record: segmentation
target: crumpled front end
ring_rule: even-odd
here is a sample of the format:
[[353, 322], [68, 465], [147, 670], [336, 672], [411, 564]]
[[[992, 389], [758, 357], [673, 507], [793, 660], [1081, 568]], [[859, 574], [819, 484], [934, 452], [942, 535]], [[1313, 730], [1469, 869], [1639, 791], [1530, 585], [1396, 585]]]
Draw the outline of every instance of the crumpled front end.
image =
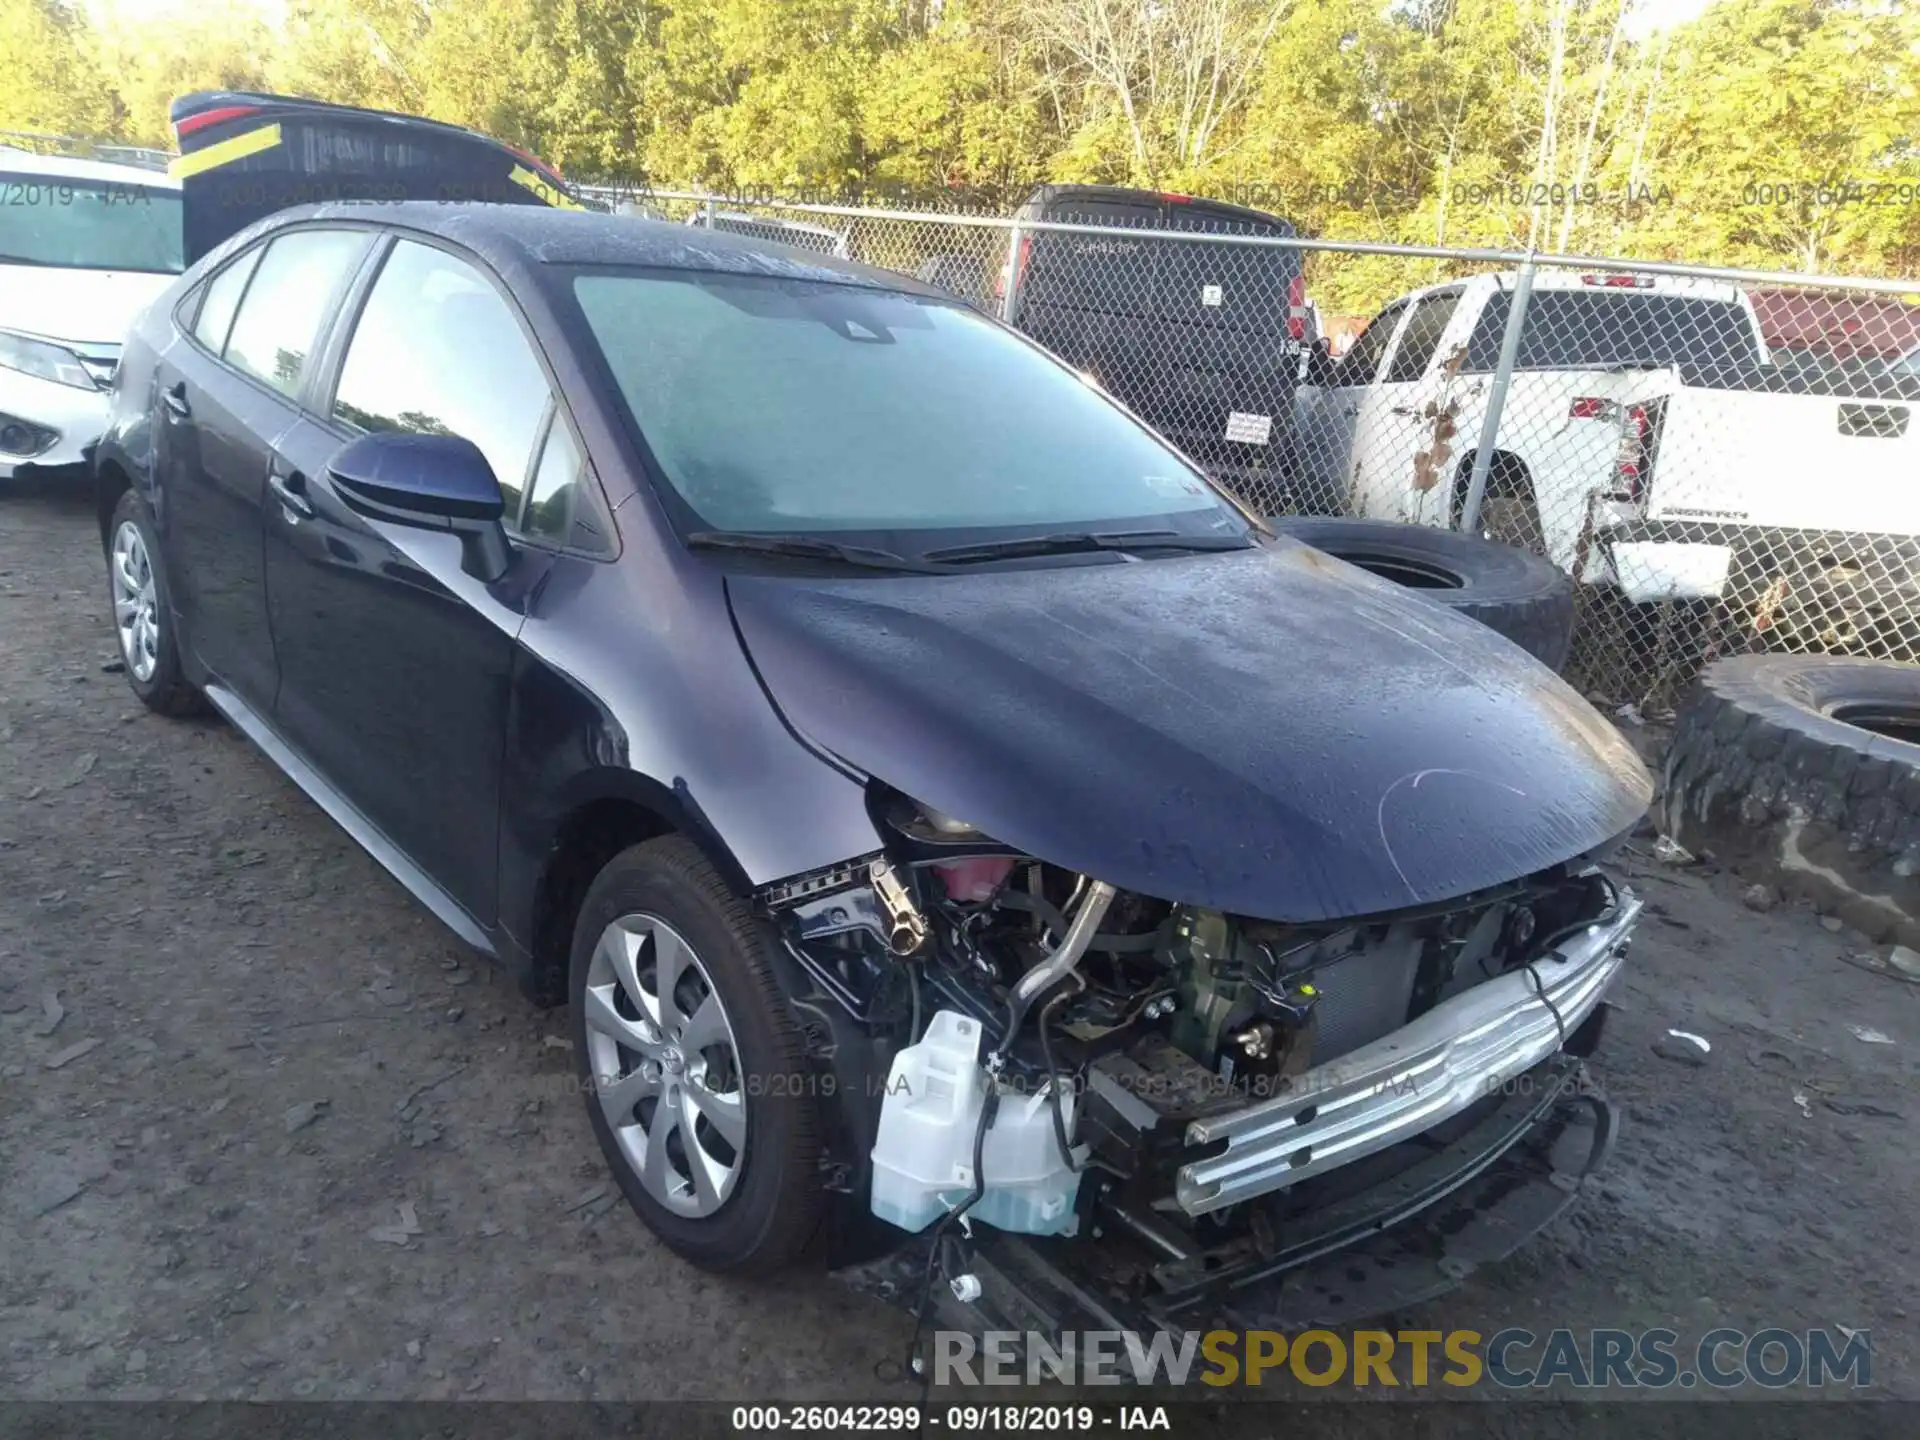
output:
[[[948, 1270], [959, 1232], [1025, 1236], [1035, 1251], [1114, 1255], [1124, 1243], [1146, 1253], [1135, 1293], [1171, 1299], [1299, 1263], [1425, 1207], [1547, 1124], [1546, 1110], [1515, 1117], [1500, 1091], [1579, 1052], [1638, 910], [1596, 866], [1643, 815], [1651, 791], [1645, 769], [1609, 724], [1555, 676], [1499, 637], [1328, 557], [1285, 543], [1255, 552], [1140, 563], [857, 580], [729, 576], [729, 605], [756, 674], [793, 733], [862, 776], [879, 849], [760, 894], [811, 997], [831, 997], [858, 1036], [835, 1030], [835, 1055], [866, 1045], [873, 1102], [838, 1185], [891, 1234]], [[1391, 1195], [1377, 1214], [1356, 1193]], [[1351, 1232], [1328, 1220], [1360, 1209]]]
[[[949, 1270], [958, 1231], [1020, 1242], [1093, 1283], [1112, 1260], [1132, 1302], [1177, 1311], [1361, 1242], [1446, 1202], [1466, 1204], [1470, 1182], [1575, 1126], [1594, 1139], [1576, 1177], [1597, 1166], [1612, 1121], [1577, 1065], [1599, 1034], [1603, 997], [1623, 963], [1641, 904], [1586, 856], [1450, 902], [1348, 920], [1290, 924], [1157, 900], [1022, 855], [959, 821], [875, 784], [872, 809], [887, 848], [844, 867], [762, 892], [787, 952], [874, 1042], [871, 1126], [845, 1186], [918, 1254]], [[1524, 1236], [1509, 1216], [1498, 1230], [1515, 1244]]]

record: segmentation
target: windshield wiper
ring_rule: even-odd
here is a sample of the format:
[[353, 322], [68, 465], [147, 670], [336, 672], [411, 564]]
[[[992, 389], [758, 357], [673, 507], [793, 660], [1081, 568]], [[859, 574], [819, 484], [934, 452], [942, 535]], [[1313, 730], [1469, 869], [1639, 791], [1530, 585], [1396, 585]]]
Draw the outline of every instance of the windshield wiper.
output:
[[938, 573], [940, 567], [920, 562], [883, 549], [846, 544], [811, 535], [721, 531], [694, 531], [684, 537], [688, 547], [696, 549], [728, 550], [783, 557], [823, 560], [864, 568], [893, 570], [917, 573]]
[[1171, 530], [1127, 532], [1060, 532], [1000, 540], [926, 551], [924, 559], [949, 564], [965, 564], [1003, 559], [1062, 554], [1147, 550], [1224, 551], [1251, 548], [1252, 542], [1244, 536], [1185, 535]]

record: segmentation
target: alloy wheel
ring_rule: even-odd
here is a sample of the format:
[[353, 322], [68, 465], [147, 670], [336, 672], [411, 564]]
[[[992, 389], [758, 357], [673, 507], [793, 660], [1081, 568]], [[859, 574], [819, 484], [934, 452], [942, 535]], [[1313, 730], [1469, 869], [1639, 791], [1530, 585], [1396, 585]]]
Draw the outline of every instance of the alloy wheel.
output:
[[592, 956], [583, 999], [588, 1057], [593, 1092], [622, 1155], [651, 1197], [671, 1212], [694, 1219], [714, 1215], [730, 1198], [743, 1168], [747, 1126], [746, 1097], [738, 1048], [728, 1015], [705, 965], [684, 938], [658, 916], [637, 912], [616, 918], [603, 930]]
[[143, 683], [152, 679], [158, 666], [161, 628], [156, 585], [150, 557], [139, 528], [132, 521], [124, 521], [116, 528], [111, 549], [111, 560], [114, 612], [123, 658], [133, 677]]

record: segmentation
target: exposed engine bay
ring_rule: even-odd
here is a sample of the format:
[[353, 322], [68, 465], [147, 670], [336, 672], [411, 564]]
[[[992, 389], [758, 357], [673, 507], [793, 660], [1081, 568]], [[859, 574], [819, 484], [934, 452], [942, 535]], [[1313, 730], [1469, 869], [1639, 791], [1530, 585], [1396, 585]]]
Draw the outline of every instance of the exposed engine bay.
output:
[[788, 951], [872, 1042], [876, 1135], [867, 1175], [874, 1213], [910, 1232], [957, 1212], [1016, 1233], [1071, 1235], [1117, 1225], [1168, 1262], [1269, 1250], [1303, 1205], [1296, 1185], [1375, 1152], [1482, 1098], [1472, 1088], [1591, 1041], [1577, 1034], [1619, 962], [1637, 906], [1587, 858], [1444, 904], [1359, 920], [1296, 925], [1156, 901], [1017, 853], [966, 824], [876, 786], [872, 806], [887, 848], [862, 860], [762, 892]]

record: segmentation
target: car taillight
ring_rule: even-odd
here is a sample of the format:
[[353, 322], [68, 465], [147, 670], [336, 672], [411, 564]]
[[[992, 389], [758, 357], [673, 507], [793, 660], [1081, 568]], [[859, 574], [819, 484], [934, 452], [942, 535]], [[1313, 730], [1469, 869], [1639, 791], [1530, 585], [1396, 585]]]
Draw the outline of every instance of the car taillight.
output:
[[1605, 288], [1621, 288], [1650, 289], [1654, 283], [1652, 277], [1618, 274], [1583, 274], [1579, 277], [1584, 285]]
[[1307, 310], [1303, 275], [1295, 275], [1289, 280], [1287, 330], [1289, 338], [1296, 341], [1303, 341], [1306, 337]]
[[1021, 234], [1017, 249], [1009, 258], [1008, 264], [1003, 267], [995, 282], [994, 295], [995, 299], [1004, 299], [1010, 282], [1017, 275], [1023, 275], [1030, 257], [1033, 239], [1030, 234]]
[[1620, 444], [1615, 465], [1614, 499], [1636, 503], [1644, 498], [1652, 477], [1657, 415], [1654, 403], [1639, 403], [1625, 407]]
[[183, 138], [207, 127], [260, 113], [260, 107], [251, 105], [233, 105], [213, 108], [183, 118], [175, 124], [176, 138]]
[[1597, 419], [1608, 420], [1614, 418], [1617, 408], [1613, 401], [1600, 397], [1576, 397], [1571, 402], [1568, 414], [1568, 419]]

